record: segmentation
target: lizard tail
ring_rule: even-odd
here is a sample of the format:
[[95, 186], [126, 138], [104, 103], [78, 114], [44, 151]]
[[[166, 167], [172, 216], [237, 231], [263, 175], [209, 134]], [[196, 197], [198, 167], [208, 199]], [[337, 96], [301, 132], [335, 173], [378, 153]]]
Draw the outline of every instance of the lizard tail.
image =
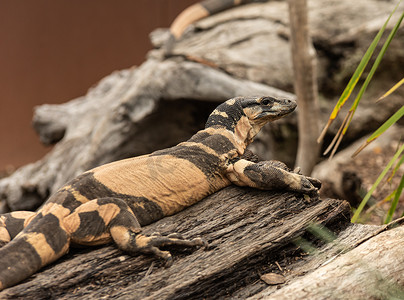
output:
[[265, 2], [269, 0], [205, 0], [198, 3], [192, 5], [188, 7], [179, 14], [175, 19], [171, 25], [170, 28], [171, 35], [176, 39], [179, 39], [187, 27], [189, 25], [197, 21], [210, 15], [212, 15], [236, 6], [254, 2]]
[[38, 220], [34, 220], [16, 237], [10, 242], [0, 249], [0, 290], [10, 287], [29, 277], [44, 266], [54, 261], [66, 253], [69, 247], [69, 240], [68, 235], [64, 229], [60, 226], [57, 217], [51, 214], [42, 217]]
[[170, 27], [170, 36], [167, 41], [165, 45], [165, 50], [166, 56], [170, 54], [173, 48], [175, 43], [182, 35], [188, 26], [193, 23], [201, 19], [239, 5], [255, 2], [265, 2], [269, 0], [205, 0], [198, 3], [192, 5], [188, 7], [184, 10], [177, 16], [173, 22]]

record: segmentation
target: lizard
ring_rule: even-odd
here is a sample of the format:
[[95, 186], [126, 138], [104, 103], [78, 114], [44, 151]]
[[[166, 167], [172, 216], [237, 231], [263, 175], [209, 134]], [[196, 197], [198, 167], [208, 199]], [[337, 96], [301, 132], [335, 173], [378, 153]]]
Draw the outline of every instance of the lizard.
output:
[[283, 163], [276, 161], [254, 162], [246, 159], [248, 151], [247, 147], [265, 124], [285, 116], [294, 111], [297, 105], [294, 100], [266, 97], [238, 97], [230, 99], [219, 105], [208, 117], [205, 128], [199, 131], [188, 140], [170, 148], [159, 150], [149, 154], [108, 163], [85, 172], [73, 179], [52, 195], [37, 212], [18, 211], [0, 215], [0, 286], [0, 290], [13, 286], [67, 253], [71, 245], [97, 245], [114, 242], [118, 248], [130, 254], [151, 254], [166, 261], [168, 267], [173, 260], [169, 251], [162, 251], [159, 247], [175, 245], [181, 247], [202, 247], [207, 245], [202, 238], [186, 239], [175, 233], [165, 236], [157, 234], [147, 235], [141, 233], [141, 227], [178, 212], [223, 188], [233, 184], [266, 190], [277, 189], [306, 193], [317, 193], [321, 184], [318, 180], [290, 171]]
[[188, 26], [199, 20], [231, 8], [237, 6], [255, 2], [266, 2], [269, 0], [205, 0], [200, 2], [199, 2], [192, 5], [183, 10], [174, 20], [170, 26], [169, 31], [170, 35], [167, 41], [164, 46], [164, 50], [166, 57], [170, 54], [175, 43], [177, 41], [181, 38]]

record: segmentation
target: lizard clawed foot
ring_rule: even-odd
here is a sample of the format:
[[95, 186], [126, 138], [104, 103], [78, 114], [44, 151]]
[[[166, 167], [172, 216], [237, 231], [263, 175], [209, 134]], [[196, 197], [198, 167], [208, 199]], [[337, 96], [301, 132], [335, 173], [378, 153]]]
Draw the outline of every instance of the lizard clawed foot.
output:
[[[306, 179], [311, 183], [309, 184], [306, 181], [306, 185], [303, 181], [305, 180], [302, 180], [302, 185], [305, 185], [305, 187], [310, 189], [310, 185], [310, 184], [315, 187], [317, 190], [321, 188], [321, 181], [315, 178], [303, 175], [301, 172], [301, 168], [300, 167], [296, 167], [293, 171], [294, 174], [296, 174], [300, 175]], [[311, 189], [312, 191], [312, 188]]]
[[150, 235], [153, 237], [160, 237], [164, 236], [170, 238], [178, 239], [182, 239], [183, 241], [184, 237], [179, 233], [172, 233], [168, 235], [163, 235], [159, 232], [154, 232]]
[[131, 248], [134, 250], [129, 252], [134, 252], [136, 251], [147, 254], [152, 254], [156, 256], [165, 260], [165, 266], [167, 267], [171, 266], [172, 262], [172, 257], [170, 251], [160, 250], [161, 247], [174, 246], [186, 248], [197, 247], [201, 247], [206, 248], [208, 244], [202, 238], [186, 239], [180, 234], [176, 233], [173, 233], [167, 236], [159, 235], [155, 233], [153, 235], [147, 236], [140, 234], [136, 235], [134, 242], [135, 242], [135, 246]]
[[317, 179], [309, 177], [303, 175], [299, 175], [300, 177], [300, 188], [295, 191], [301, 192], [307, 194], [314, 195], [318, 193], [319, 189], [321, 186], [321, 182]]
[[312, 185], [318, 189], [320, 189], [322, 185], [321, 181], [315, 178], [306, 176], [306, 177], [310, 182]]
[[[315, 178], [307, 176], [302, 175], [300, 167], [296, 167], [293, 171], [293, 173], [300, 175], [306, 178], [315, 188], [320, 189], [322, 184], [321, 181]], [[308, 184], [307, 187], [309, 187]]]

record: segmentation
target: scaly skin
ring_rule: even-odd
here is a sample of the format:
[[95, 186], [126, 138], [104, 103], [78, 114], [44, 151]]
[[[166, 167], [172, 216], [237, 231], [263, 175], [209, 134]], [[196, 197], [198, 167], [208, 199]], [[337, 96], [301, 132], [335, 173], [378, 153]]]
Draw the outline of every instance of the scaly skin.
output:
[[68, 250], [71, 244], [94, 245], [104, 244], [113, 241], [122, 250], [131, 253], [151, 253], [170, 262], [171, 258], [170, 252], [159, 250], [161, 246], [174, 245], [186, 247], [204, 246], [205, 242], [201, 239], [186, 240], [177, 234], [166, 236], [153, 235], [148, 236], [141, 234], [141, 227], [182, 210], [211, 194], [233, 183], [242, 186], [248, 186], [261, 189], [280, 189], [306, 193], [315, 193], [320, 185], [318, 180], [300, 175], [289, 171], [283, 163], [270, 161], [254, 163], [245, 159], [243, 155], [247, 146], [265, 124], [280, 118], [292, 112], [296, 106], [295, 101], [278, 99], [270, 97], [239, 97], [231, 99], [220, 105], [214, 110], [207, 121], [205, 129], [198, 132], [187, 141], [170, 148], [158, 151], [151, 154], [110, 163], [85, 172], [68, 183], [49, 198], [42, 208], [36, 212], [14, 212], [0, 216], [0, 265], [0, 289], [14, 285], [33, 274], [41, 268], [65, 254]]

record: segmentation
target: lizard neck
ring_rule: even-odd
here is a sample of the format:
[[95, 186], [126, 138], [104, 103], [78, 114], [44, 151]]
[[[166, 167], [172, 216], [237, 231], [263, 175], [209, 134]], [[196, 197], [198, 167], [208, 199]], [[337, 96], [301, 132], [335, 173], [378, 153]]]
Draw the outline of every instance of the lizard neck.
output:
[[241, 121], [236, 127], [235, 125], [234, 131], [229, 130], [223, 127], [217, 126], [209, 127], [205, 129], [200, 131], [196, 134], [189, 140], [185, 143], [197, 143], [203, 145], [204, 147], [208, 147], [212, 150], [219, 156], [223, 159], [228, 158], [230, 159], [239, 156], [243, 155], [246, 148], [251, 141], [249, 131], [251, 126], [248, 126], [248, 122]]
[[261, 128], [250, 124], [249, 118], [245, 115], [240, 101], [235, 98], [233, 98], [220, 105], [212, 112], [207, 121], [205, 129], [203, 132], [206, 132], [212, 135], [221, 135], [230, 141], [233, 146], [233, 153], [235, 149], [238, 155], [242, 155], [248, 145], [252, 142], [254, 137]]

